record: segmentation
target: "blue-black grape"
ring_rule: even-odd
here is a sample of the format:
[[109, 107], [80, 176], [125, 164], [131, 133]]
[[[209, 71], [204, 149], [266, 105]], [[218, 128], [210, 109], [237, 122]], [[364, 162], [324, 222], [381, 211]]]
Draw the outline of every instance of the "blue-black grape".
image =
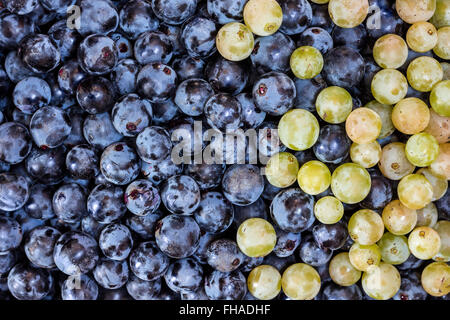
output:
[[169, 266], [170, 261], [168, 257], [160, 251], [154, 242], [150, 241], [148, 242], [144, 242], [140, 244], [135, 248], [131, 252], [129, 259], [130, 268], [134, 275], [143, 280], [148, 281], [153, 281], [159, 278], [164, 275], [167, 270]]
[[122, 188], [115, 186], [97, 185], [90, 193], [87, 199], [87, 209], [89, 214], [95, 219], [101, 223], [106, 224], [116, 221], [120, 218], [125, 214], [127, 209], [123, 200], [124, 194]]
[[133, 239], [131, 233], [127, 227], [122, 224], [114, 223], [108, 225], [101, 231], [98, 242], [99, 242], [99, 246], [103, 254], [108, 258], [112, 260], [121, 261], [126, 259], [130, 253], [132, 249], [133, 245]]
[[203, 284], [203, 269], [201, 265], [195, 260], [191, 258], [187, 258], [174, 261], [169, 267], [164, 276], [165, 281], [168, 287], [172, 290], [179, 293], [194, 292], [200, 289]]

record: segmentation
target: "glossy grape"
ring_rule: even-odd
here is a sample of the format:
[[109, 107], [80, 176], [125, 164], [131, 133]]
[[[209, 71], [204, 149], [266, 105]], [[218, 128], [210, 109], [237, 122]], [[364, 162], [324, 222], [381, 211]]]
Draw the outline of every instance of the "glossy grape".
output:
[[239, 247], [244, 254], [250, 257], [260, 257], [268, 255], [274, 248], [276, 243], [276, 233], [272, 225], [264, 219], [258, 218], [252, 218], [243, 222], [239, 227], [237, 235], [237, 242]]
[[362, 209], [353, 214], [350, 219], [348, 223], [348, 231], [351, 238], [356, 242], [362, 245], [371, 245], [376, 243], [382, 237], [384, 230], [384, 226], [383, 221], [380, 215], [374, 211], [367, 209]]

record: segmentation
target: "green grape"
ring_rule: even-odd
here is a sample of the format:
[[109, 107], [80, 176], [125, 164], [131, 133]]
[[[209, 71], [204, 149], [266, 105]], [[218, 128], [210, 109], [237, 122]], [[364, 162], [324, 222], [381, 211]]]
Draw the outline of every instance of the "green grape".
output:
[[374, 299], [381, 300], [387, 300], [393, 297], [397, 293], [400, 288], [401, 282], [401, 278], [399, 273], [397, 269], [392, 265], [387, 263], [381, 262], [379, 265], [368, 272], [364, 272], [362, 279], [362, 286], [365, 293]]
[[438, 212], [436, 207], [434, 203], [430, 202], [428, 205], [421, 209], [417, 210], [417, 220], [416, 227], [419, 227], [424, 226], [433, 228], [437, 222], [438, 218]]
[[341, 165], [333, 172], [331, 180], [331, 188], [334, 196], [344, 203], [351, 204], [360, 202], [369, 194], [371, 186], [371, 179], [369, 173], [360, 165], [352, 163], [346, 163]]
[[444, 75], [443, 80], [450, 80], [450, 63], [445, 62], [441, 62], [441, 66], [443, 69]]
[[416, 225], [417, 221], [417, 214], [416, 210], [408, 208], [402, 204], [399, 200], [394, 200], [387, 205], [383, 210], [382, 215], [382, 219], [384, 224], [386, 228], [390, 232], [395, 235], [403, 235], [407, 234], [413, 230]]
[[443, 76], [443, 71], [441, 66], [439, 62], [435, 59], [431, 57], [426, 56], [422, 56], [415, 59], [410, 63], [407, 69], [407, 78], [409, 83], [411, 87], [421, 92], [428, 92], [432, 90], [433, 86], [442, 80]]
[[437, 177], [432, 173], [430, 169], [426, 168], [422, 168], [416, 172], [419, 174], [422, 174], [429, 181], [432, 186], [433, 190], [433, 194], [432, 201], [436, 201], [444, 196], [448, 188], [448, 183], [446, 179], [443, 179], [439, 177]]
[[292, 71], [297, 78], [304, 79], [311, 79], [318, 75], [323, 69], [324, 61], [321, 52], [315, 48], [310, 46], [303, 46], [296, 49], [292, 54], [290, 58], [290, 66]]
[[432, 259], [435, 255], [439, 253], [441, 242], [438, 232], [433, 229], [429, 227], [416, 227], [410, 234], [408, 238], [408, 245], [411, 252], [416, 258], [423, 260], [427, 260]]
[[367, 209], [363, 209], [354, 213], [351, 217], [348, 223], [348, 231], [351, 238], [356, 242], [363, 245], [371, 245], [376, 243], [382, 236], [384, 232], [384, 226], [383, 221], [380, 215], [374, 211]]
[[276, 32], [280, 27], [282, 23], [283, 17], [282, 9], [276, 0], [249, 0], [246, 4], [244, 8], [243, 15], [245, 23], [254, 34], [261, 36], [267, 36], [272, 34]]
[[330, 171], [327, 166], [323, 163], [317, 160], [313, 160], [308, 162], [303, 165], [298, 172], [297, 180], [300, 187], [305, 193], [312, 195], [316, 195], [323, 192], [329, 188], [331, 181], [331, 175]]
[[435, 11], [436, 7], [436, 0], [396, 0], [395, 5], [398, 14], [402, 20], [410, 24], [412, 24], [421, 21], [426, 21], [430, 19], [433, 15]]
[[416, 166], [420, 167], [424, 167], [428, 166], [437, 158], [439, 151], [439, 145], [437, 141], [431, 134], [423, 132], [412, 136], [407, 140], [405, 151], [406, 151], [406, 155], [409, 161]]
[[246, 255], [250, 257], [263, 257], [269, 254], [275, 247], [277, 238], [275, 230], [269, 222], [261, 218], [252, 218], [244, 221], [240, 226], [237, 233], [237, 243], [241, 251]]
[[319, 293], [321, 285], [321, 281], [319, 273], [312, 267], [306, 264], [302, 263], [297, 263], [288, 267], [284, 272], [281, 279], [283, 292], [290, 298], [294, 300], [312, 300]]
[[421, 282], [424, 289], [427, 293], [433, 296], [437, 297], [441, 297], [447, 295], [450, 291], [450, 266], [443, 262], [433, 262], [426, 266], [422, 272], [421, 278]]
[[280, 139], [284, 145], [293, 150], [298, 151], [302, 151], [308, 149], [314, 145], [318, 139], [320, 128], [318, 121], [312, 113], [303, 109], [293, 109], [284, 114], [279, 122], [278, 129]]
[[395, 104], [401, 100], [406, 96], [408, 88], [407, 80], [403, 74], [397, 70], [393, 69], [383, 69], [376, 73], [372, 80], [371, 85], [371, 91], [375, 99], [379, 102], [383, 104], [391, 105]]
[[359, 25], [364, 21], [368, 14], [369, 6], [368, 0], [330, 0], [328, 5], [328, 9], [330, 17], [334, 23], [338, 26], [342, 28], [353, 28]]
[[321, 91], [317, 97], [316, 102], [316, 109], [319, 116], [326, 122], [336, 124], [344, 122], [348, 116], [351, 112], [353, 107], [353, 101], [351, 96], [348, 91], [343, 88], [335, 86], [331, 86], [326, 88]]
[[430, 111], [428, 107], [425, 102], [418, 98], [410, 97], [411, 98], [406, 98], [397, 103], [393, 109], [392, 116], [392, 121], [395, 128], [401, 132], [407, 134], [414, 134], [422, 132], [429, 124], [430, 115]]
[[439, 57], [443, 59], [449, 60], [450, 58], [450, 26], [446, 26], [439, 29], [438, 30], [438, 41], [437, 45], [433, 48], [433, 52]]
[[401, 264], [407, 260], [410, 254], [408, 244], [408, 240], [405, 236], [401, 235], [395, 235], [391, 233], [387, 232], [382, 237], [377, 243], [380, 249], [381, 253], [381, 257], [383, 261], [390, 264], [395, 265]]
[[220, 29], [216, 37], [216, 45], [217, 49], [222, 56], [226, 59], [233, 61], [239, 61], [244, 60], [249, 57], [253, 50], [254, 44], [254, 38], [252, 32], [244, 25], [240, 23], [236, 22], [232, 22], [225, 25]]
[[380, 134], [378, 138], [378, 139], [382, 139], [387, 137], [391, 135], [395, 130], [391, 118], [392, 110], [392, 106], [388, 105], [382, 104], [375, 100], [370, 101], [372, 102], [367, 103], [364, 107], [368, 108], [376, 112], [380, 117], [382, 122], [382, 126]]
[[380, 159], [379, 166], [380, 170], [385, 177], [392, 180], [399, 180], [405, 176], [412, 173], [416, 167], [408, 161], [406, 156], [405, 149], [405, 144], [399, 142], [395, 142], [389, 144], [382, 148], [382, 154]]
[[279, 188], [283, 188], [287, 187], [291, 185], [296, 181], [299, 168], [298, 162], [295, 156], [289, 153], [285, 152], [281, 152], [276, 154], [271, 157], [267, 163], [265, 170], [265, 174], [267, 179], [269, 183]]
[[363, 144], [368, 143], [375, 141], [378, 137], [381, 131], [382, 124], [380, 116], [374, 111], [368, 108], [362, 107], [353, 110], [347, 118], [345, 126], [348, 137], [354, 142], [359, 144]]
[[397, 35], [393, 34], [386, 34], [378, 39], [375, 43], [373, 49], [373, 55], [374, 59], [379, 66], [383, 68], [396, 69], [402, 66], [406, 61], [408, 54], [408, 48], [406, 43], [403, 38]]
[[436, 0], [436, 9], [430, 21], [436, 28], [440, 28], [446, 26], [450, 26], [450, 2], [447, 0]]
[[438, 114], [432, 109], [430, 109], [430, 120], [425, 132], [429, 133], [435, 137], [439, 144], [442, 144], [450, 141], [450, 117], [445, 117]]
[[248, 276], [247, 283], [249, 291], [254, 297], [260, 300], [270, 300], [274, 298], [278, 295], [281, 290], [281, 276], [278, 270], [272, 266], [268, 265], [260, 265], [253, 269]]
[[334, 224], [340, 221], [344, 214], [344, 208], [342, 202], [336, 198], [332, 196], [326, 196], [316, 201], [314, 208], [314, 212], [315, 216], [321, 223], [326, 224]]
[[350, 155], [352, 162], [360, 165], [365, 168], [370, 168], [375, 166], [379, 161], [381, 157], [382, 151], [380, 144], [376, 141], [365, 144], [359, 144], [353, 143], [350, 149]]
[[398, 185], [397, 191], [399, 199], [402, 203], [402, 204], [411, 209], [420, 209], [424, 207], [429, 203], [430, 203], [433, 196], [433, 190], [432, 186], [428, 180], [422, 175], [418, 174], [410, 174], [401, 179]]
[[429, 51], [435, 47], [438, 41], [437, 31], [434, 25], [428, 22], [422, 21], [413, 24], [407, 31], [406, 40], [410, 48], [414, 51], [422, 53]]
[[341, 286], [350, 286], [358, 282], [361, 277], [361, 271], [357, 269], [352, 265], [350, 261], [348, 252], [341, 252], [333, 257], [329, 265], [329, 273], [332, 281]]
[[436, 113], [442, 116], [446, 117], [450, 117], [450, 80], [446, 80], [438, 83], [432, 90], [430, 96], [430, 102], [431, 106]]
[[438, 177], [443, 179], [450, 180], [450, 143], [444, 143], [446, 144], [441, 144], [439, 147], [439, 153], [435, 161], [431, 164], [429, 168], [432, 174]]
[[377, 244], [367, 245], [362, 245], [355, 242], [351, 247], [349, 253], [349, 257], [350, 261], [355, 268], [361, 271], [367, 272], [373, 269], [374, 267], [378, 266], [381, 260], [381, 253], [380, 249]]
[[434, 227], [434, 228], [437, 232], [438, 233], [440, 238], [441, 244], [439, 251], [433, 258], [436, 261], [449, 262], [450, 260], [450, 221], [442, 220], [441, 219]]

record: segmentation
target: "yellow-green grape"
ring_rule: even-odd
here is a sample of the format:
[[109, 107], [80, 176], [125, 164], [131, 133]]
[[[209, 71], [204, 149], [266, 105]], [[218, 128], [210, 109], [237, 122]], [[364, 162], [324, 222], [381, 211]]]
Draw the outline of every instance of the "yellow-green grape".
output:
[[433, 110], [438, 114], [445, 117], [450, 117], [450, 80], [445, 80], [438, 83], [432, 90], [430, 96], [430, 103]]
[[440, 249], [439, 252], [432, 258], [436, 261], [449, 262], [450, 260], [450, 221], [443, 220], [438, 222], [437, 223], [434, 227], [434, 228], [437, 232], [439, 235], [441, 243]]
[[303, 46], [296, 49], [292, 54], [290, 58], [290, 66], [292, 71], [297, 78], [304, 79], [311, 79], [318, 75], [323, 69], [324, 61], [321, 52], [315, 48], [311, 46]]
[[393, 109], [392, 116], [392, 121], [395, 128], [401, 132], [407, 134], [415, 134], [423, 131], [428, 125], [430, 117], [430, 112], [428, 107], [425, 102], [418, 98], [414, 97], [409, 97], [411, 98], [406, 98], [397, 103]]
[[318, 121], [312, 113], [303, 109], [293, 109], [284, 114], [279, 122], [278, 129], [280, 139], [285, 146], [292, 150], [301, 151], [308, 149], [314, 145], [318, 138], [320, 129]]
[[402, 263], [406, 261], [409, 257], [410, 253], [408, 245], [408, 240], [405, 236], [401, 235], [395, 235], [391, 233], [387, 232], [383, 236], [377, 243], [380, 249], [382, 261], [393, 265], [397, 265]]
[[427, 293], [433, 296], [437, 297], [441, 297], [447, 295], [450, 291], [450, 266], [443, 262], [433, 262], [426, 266], [423, 271], [421, 277], [421, 282], [424, 289]]
[[387, 300], [393, 297], [397, 293], [400, 288], [401, 282], [401, 278], [399, 273], [397, 269], [392, 265], [387, 263], [381, 262], [380, 264], [372, 269], [368, 272], [364, 272], [362, 279], [362, 286], [365, 293], [374, 299], [381, 300]]
[[374, 211], [367, 209], [363, 209], [354, 213], [351, 217], [348, 223], [348, 231], [351, 238], [356, 242], [363, 245], [371, 245], [376, 243], [382, 236], [384, 232], [384, 226], [383, 221], [380, 215]]
[[444, 143], [446, 144], [441, 144], [439, 147], [439, 153], [435, 161], [431, 164], [429, 168], [432, 174], [438, 177], [443, 179], [450, 180], [450, 143]]
[[402, 204], [411, 209], [420, 209], [424, 207], [429, 203], [430, 203], [433, 196], [433, 189], [431, 184], [423, 175], [419, 174], [410, 174], [401, 179], [398, 185], [397, 191], [399, 199], [402, 203]]
[[260, 265], [253, 269], [248, 276], [247, 283], [249, 291], [254, 297], [260, 300], [270, 300], [274, 298], [278, 295], [281, 290], [281, 276], [278, 270], [272, 266], [268, 265]]
[[382, 126], [380, 134], [378, 138], [381, 139], [385, 138], [391, 135], [395, 130], [395, 128], [392, 122], [391, 118], [393, 107], [389, 105], [379, 103], [378, 101], [374, 100], [370, 101], [372, 102], [367, 103], [364, 107], [368, 108], [376, 112], [380, 117], [382, 122]]
[[288, 267], [284, 272], [282, 276], [281, 283], [283, 291], [288, 297], [294, 300], [311, 300], [319, 293], [321, 285], [321, 281], [319, 273], [312, 267], [306, 264], [302, 263], [297, 263]]
[[[425, 132], [432, 134], [435, 137], [439, 144], [442, 144], [450, 141], [450, 117], [445, 117], [438, 114], [432, 109], [430, 111], [430, 120]], [[450, 94], [450, 88], [449, 91]]]
[[439, 151], [439, 145], [436, 139], [432, 135], [428, 133], [423, 132], [418, 134], [415, 134], [408, 139], [405, 150], [408, 160], [413, 164], [418, 167], [424, 167], [428, 166], [437, 158]]
[[396, 0], [396, 4], [395, 6], [398, 14], [402, 20], [410, 24], [412, 24], [421, 21], [426, 21], [430, 19], [433, 15], [435, 11], [436, 7], [436, 0]]
[[410, 48], [414, 51], [422, 53], [426, 52], [434, 48], [437, 43], [438, 39], [437, 31], [434, 25], [428, 22], [422, 21], [413, 24], [408, 30], [406, 36], [406, 40]]
[[436, 9], [430, 21], [436, 28], [440, 28], [446, 26], [450, 26], [450, 2], [447, 0], [436, 0]]
[[342, 28], [353, 28], [359, 25], [364, 21], [368, 14], [369, 6], [368, 0], [330, 0], [328, 6], [329, 14], [334, 23], [338, 26]]
[[245, 24], [247, 25], [254, 34], [261, 36], [267, 36], [272, 34], [276, 32], [280, 27], [282, 23], [283, 17], [282, 9], [276, 0], [249, 0], [246, 4], [244, 8], [243, 15]]
[[354, 142], [359, 144], [363, 144], [368, 143], [375, 141], [378, 137], [381, 131], [382, 124], [380, 116], [374, 111], [368, 108], [363, 107], [353, 110], [349, 115], [346, 120], [345, 126], [348, 137]]
[[240, 226], [237, 233], [237, 243], [241, 251], [246, 255], [250, 257], [263, 257], [269, 254], [275, 247], [277, 238], [276, 233], [272, 225], [264, 219], [260, 218], [252, 218], [244, 221]]
[[383, 69], [376, 73], [372, 80], [371, 85], [371, 90], [374, 97], [377, 101], [383, 104], [393, 105], [401, 100], [406, 96], [408, 88], [407, 80], [403, 74], [399, 71], [394, 69]]
[[441, 243], [439, 235], [435, 230], [429, 227], [416, 227], [410, 234], [408, 238], [408, 245], [411, 252], [416, 258], [423, 260], [428, 260], [433, 258], [439, 252]]
[[378, 39], [375, 43], [373, 49], [373, 55], [374, 59], [379, 66], [385, 69], [388, 68], [392, 69], [396, 69], [402, 66], [406, 62], [408, 54], [408, 48], [406, 43], [403, 38], [397, 35], [393, 34], [386, 34]]
[[450, 58], [450, 26], [446, 26], [439, 29], [438, 30], [438, 41], [437, 45], [433, 48], [433, 52], [439, 57], [443, 59], [449, 60]]
[[329, 188], [331, 181], [331, 175], [330, 171], [327, 166], [323, 163], [317, 160], [313, 160], [308, 162], [303, 165], [298, 172], [297, 180], [300, 187], [305, 193], [312, 195], [316, 195], [323, 192]]
[[334, 196], [344, 203], [351, 204], [360, 202], [367, 196], [370, 191], [371, 185], [371, 180], [370, 175], [365, 168], [357, 164], [351, 163], [346, 163], [336, 168], [332, 175], [331, 182], [331, 188]]
[[405, 176], [412, 173], [416, 167], [408, 161], [405, 152], [405, 144], [399, 142], [395, 142], [389, 144], [382, 148], [382, 153], [379, 164], [379, 168], [383, 175], [389, 179], [394, 180], [399, 180]]
[[441, 66], [443, 69], [444, 75], [443, 80], [450, 80], [450, 63], [445, 62], [441, 62]]
[[252, 32], [243, 24], [237, 22], [233, 22], [225, 25], [220, 29], [216, 37], [216, 46], [220, 54], [226, 59], [233, 61], [239, 61], [244, 60], [249, 57], [253, 50], [254, 44], [254, 38]]
[[348, 116], [351, 112], [353, 107], [353, 101], [351, 96], [348, 91], [343, 88], [335, 86], [331, 86], [326, 88], [321, 91], [317, 97], [316, 102], [316, 109], [318, 114], [324, 121], [335, 124], [344, 122]]
[[329, 0], [311, 0], [311, 2], [318, 4], [325, 4], [329, 2]]
[[314, 206], [314, 212], [315, 216], [321, 223], [326, 224], [334, 224], [340, 221], [344, 214], [344, 208], [342, 202], [336, 198], [332, 196], [325, 196], [317, 201]]
[[377, 244], [367, 245], [362, 245], [355, 242], [351, 247], [349, 253], [349, 257], [350, 261], [355, 268], [361, 271], [367, 272], [373, 269], [374, 267], [378, 266], [381, 260], [381, 253], [380, 249]]
[[382, 215], [382, 219], [385, 226], [388, 231], [395, 235], [403, 235], [407, 234], [413, 230], [416, 225], [417, 221], [417, 214], [416, 210], [408, 208], [402, 204], [399, 200], [394, 200], [387, 205], [383, 210]]
[[350, 286], [356, 283], [361, 277], [361, 271], [357, 269], [352, 265], [350, 261], [348, 252], [343, 252], [334, 256], [330, 262], [329, 267], [329, 273], [332, 281], [341, 286]]
[[265, 170], [265, 174], [267, 179], [269, 183], [279, 188], [283, 188], [287, 187], [291, 185], [296, 181], [299, 168], [298, 162], [295, 156], [290, 153], [286, 152], [281, 152], [272, 156], [267, 163]]
[[427, 180], [429, 181], [432, 186], [433, 190], [433, 194], [432, 201], [436, 201], [444, 196], [448, 188], [448, 184], [447, 180], [436, 176], [432, 173], [430, 169], [426, 168], [422, 168], [416, 172], [420, 174], [424, 175]]
[[379, 161], [381, 157], [382, 151], [380, 144], [376, 141], [365, 144], [359, 144], [353, 143], [350, 149], [350, 155], [352, 162], [356, 163], [360, 165], [365, 168], [370, 168], [375, 166]]
[[421, 209], [417, 210], [417, 220], [416, 227], [419, 227], [424, 226], [433, 228], [436, 224], [438, 220], [438, 211], [434, 203], [430, 202], [428, 205]]
[[435, 59], [431, 57], [426, 56], [422, 56], [415, 59], [410, 63], [407, 69], [407, 77], [408, 81], [412, 88], [422, 92], [428, 92], [432, 90], [433, 86], [439, 82], [443, 79], [443, 71], [441, 66], [439, 62]]

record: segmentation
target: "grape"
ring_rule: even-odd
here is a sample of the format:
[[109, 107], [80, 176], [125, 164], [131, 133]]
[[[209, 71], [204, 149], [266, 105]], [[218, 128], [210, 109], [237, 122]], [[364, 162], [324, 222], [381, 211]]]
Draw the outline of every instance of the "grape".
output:
[[250, 293], [256, 298], [262, 300], [270, 300], [274, 298], [278, 295], [281, 290], [281, 276], [279, 272], [275, 267], [268, 265], [260, 265], [253, 269], [250, 273], [247, 280], [248, 288]]
[[405, 144], [399, 142], [395, 142], [387, 145], [382, 149], [382, 153], [379, 165], [380, 170], [384, 176], [392, 180], [399, 180], [405, 176], [412, 173], [416, 167], [408, 161], [406, 156], [405, 149]]
[[371, 179], [369, 173], [360, 165], [351, 163], [347, 163], [340, 166], [333, 172], [331, 180], [331, 188], [334, 196], [344, 203], [351, 204], [360, 202], [369, 194], [371, 186]]
[[383, 210], [382, 214], [382, 218], [385, 226], [392, 234], [397, 235], [403, 235], [407, 234], [413, 230], [416, 225], [417, 221], [417, 214], [416, 210], [409, 208], [405, 206], [398, 200], [394, 200], [387, 205]]
[[423, 271], [421, 277], [421, 282], [424, 289], [427, 293], [433, 296], [437, 297], [441, 297], [447, 295], [450, 291], [450, 266], [445, 263], [441, 262], [433, 262], [426, 266]]
[[413, 165], [420, 167], [424, 167], [428, 166], [437, 158], [439, 151], [439, 145], [437, 141], [431, 134], [423, 132], [412, 136], [407, 141], [405, 150], [407, 158]]
[[335, 86], [331, 86], [326, 88], [321, 91], [317, 97], [316, 102], [316, 109], [319, 116], [326, 122], [336, 124], [341, 123], [345, 121], [352, 110], [353, 106], [353, 101], [351, 96], [348, 91], [343, 88]]
[[416, 211], [417, 213], [417, 220], [416, 227], [419, 227], [424, 226], [433, 228], [436, 224], [438, 219], [438, 211], [435, 204], [431, 201], [428, 205], [423, 208]]
[[439, 235], [441, 242], [440, 250], [439, 250], [438, 254], [433, 257], [433, 260], [438, 261], [449, 262], [450, 260], [450, 221], [442, 220], [441, 220], [433, 227], [437, 232]]
[[436, 0], [419, 0], [421, 1], [413, 0], [396, 0], [396, 10], [401, 19], [406, 22], [410, 24], [421, 21], [426, 21], [430, 19], [433, 15], [435, 11], [436, 7]]
[[320, 129], [318, 121], [312, 113], [303, 109], [295, 109], [289, 111], [283, 115], [279, 123], [278, 127], [280, 139], [284, 145], [293, 150], [298, 151], [302, 151], [308, 149], [314, 145], [318, 138]]
[[355, 163], [360, 165], [365, 168], [370, 168], [375, 166], [380, 160], [382, 154], [382, 150], [380, 144], [376, 141], [364, 144], [359, 144], [353, 143], [350, 149], [350, 154], [351, 160]]
[[411, 252], [416, 258], [423, 260], [427, 260], [433, 258], [439, 251], [441, 243], [439, 233], [433, 229], [429, 227], [416, 227], [410, 234], [408, 238], [408, 245]]
[[304, 79], [311, 79], [318, 75], [323, 69], [324, 61], [321, 52], [317, 49], [313, 47], [309, 46], [303, 46], [296, 49], [292, 54], [290, 60], [290, 66], [292, 71], [297, 78]]
[[338, 222], [342, 219], [344, 212], [344, 208], [342, 202], [336, 198], [332, 196], [327, 196], [322, 198], [317, 201], [314, 207], [314, 212], [315, 216], [321, 223], [328, 224], [333, 224]]
[[[434, 136], [439, 144], [450, 142], [450, 117], [442, 116], [438, 114], [432, 109], [430, 111], [430, 120], [425, 132], [429, 133]], [[439, 84], [434, 87], [436, 88]], [[450, 85], [449, 88], [450, 90]]]
[[450, 117], [450, 105], [449, 101], [450, 91], [450, 80], [446, 80], [440, 82], [434, 86], [431, 92], [430, 97], [430, 102], [431, 106], [436, 113], [442, 116], [446, 117]]
[[281, 152], [272, 156], [267, 163], [265, 170], [266, 177], [270, 184], [280, 188], [284, 188], [290, 186], [296, 181], [297, 177], [297, 173], [299, 169], [299, 165], [297, 160], [295, 156], [290, 153], [286, 152]]
[[361, 277], [361, 271], [357, 270], [351, 263], [349, 257], [349, 253], [345, 252], [341, 252], [332, 258], [329, 265], [329, 273], [332, 281], [341, 286], [350, 286], [356, 283]]
[[381, 251], [377, 244], [367, 245], [362, 245], [355, 242], [351, 247], [349, 253], [349, 257], [350, 261], [355, 268], [361, 271], [367, 272], [371, 270], [375, 267], [378, 266], [381, 260]]
[[316, 195], [321, 193], [328, 189], [330, 185], [331, 181], [331, 175], [330, 171], [327, 166], [323, 163], [317, 160], [313, 160], [308, 162], [303, 165], [298, 172], [298, 176], [297, 177], [300, 188], [305, 192], [311, 195]]
[[400, 72], [394, 69], [383, 69], [375, 74], [372, 80], [371, 85], [371, 91], [375, 99], [379, 102], [383, 104], [394, 104], [398, 102], [404, 98], [407, 94], [408, 86], [407, 80], [404, 75]]
[[450, 26], [446, 26], [439, 29], [438, 30], [438, 42], [436, 46], [434, 47], [433, 52], [439, 57], [446, 60], [450, 59]]
[[368, 0], [330, 0], [328, 6], [329, 15], [335, 24], [342, 28], [353, 28], [357, 26], [363, 22], [368, 14], [369, 5]]
[[449, 0], [436, 0], [436, 9], [430, 21], [436, 28], [439, 28], [450, 25], [450, 2], [447, 1]]
[[433, 196], [432, 201], [434, 201], [438, 200], [444, 196], [448, 188], [448, 184], [446, 179], [443, 179], [439, 177], [437, 177], [427, 168], [423, 168], [419, 170], [416, 173], [424, 175], [428, 181], [429, 181], [433, 188]]
[[306, 264], [302, 263], [297, 263], [288, 267], [284, 272], [281, 280], [281, 284], [284, 294], [290, 298], [294, 300], [310, 300], [314, 299], [320, 291], [321, 283], [320, 275], [318, 273], [314, 268]]
[[409, 258], [410, 252], [408, 246], [408, 241], [406, 237], [401, 235], [395, 235], [391, 233], [387, 232], [383, 236], [378, 242], [377, 245], [379, 246], [381, 253], [381, 257], [384, 262], [394, 265], [400, 264], [404, 262]]
[[254, 45], [254, 39], [253, 35], [249, 29], [244, 25], [240, 23], [236, 22], [232, 22], [225, 25], [220, 29], [217, 35], [216, 39], [216, 43], [217, 49], [222, 56], [226, 59], [233, 61], [240, 61], [245, 59], [249, 57], [253, 49]]
[[347, 134], [352, 141], [359, 144], [369, 143], [375, 141], [379, 135], [381, 131], [382, 124], [380, 116], [374, 111], [368, 108], [362, 107], [356, 109], [350, 113], [351, 114], [347, 117], [345, 126]]
[[410, 48], [414, 51], [422, 53], [426, 52], [434, 48], [438, 41], [438, 36], [437, 31], [434, 25], [428, 22], [422, 21], [413, 24], [408, 30], [406, 36], [406, 40]]
[[442, 68], [440, 64], [436, 59], [426, 56], [422, 56], [415, 59], [410, 63], [407, 69], [407, 77], [408, 81], [412, 88], [418, 91], [423, 92], [428, 92], [432, 90], [433, 86], [439, 82], [443, 79], [443, 72]]
[[385, 69], [388, 68], [392, 69], [396, 69], [402, 66], [406, 62], [408, 54], [408, 48], [406, 43], [403, 38], [397, 35], [393, 34], [386, 34], [378, 39], [375, 43], [373, 49], [373, 55], [374, 59], [379, 66]]
[[372, 100], [363, 107], [365, 107], [370, 109], [376, 112], [380, 117], [382, 122], [382, 126], [380, 134], [377, 139], [382, 139], [387, 137], [391, 135], [395, 130], [391, 118], [393, 108], [389, 105], [382, 104], [375, 100]]
[[415, 134], [420, 132], [424, 130], [428, 126], [430, 115], [429, 109], [425, 102], [418, 98], [414, 97], [410, 97], [404, 99], [397, 103], [393, 109], [392, 114], [392, 122], [396, 129], [403, 133], [408, 134]]
[[411, 209], [420, 209], [424, 207], [429, 203], [430, 203], [433, 196], [433, 190], [432, 186], [428, 180], [422, 175], [418, 174], [410, 174], [401, 179], [398, 185], [397, 191], [400, 201], [407, 207]]
[[282, 9], [276, 0], [249, 0], [246, 4], [244, 8], [243, 15], [245, 23], [252, 32], [257, 35], [262, 36], [267, 36], [272, 34], [276, 32], [280, 27], [282, 23], [283, 17]]
[[450, 63], [445, 62], [441, 62], [441, 65], [443, 69], [444, 73], [443, 81], [444, 80], [450, 80]]
[[353, 214], [350, 219], [348, 223], [348, 231], [351, 238], [356, 242], [362, 245], [370, 245], [374, 244], [382, 237], [384, 230], [384, 226], [383, 221], [380, 215], [374, 211], [367, 209], [362, 209]]
[[448, 180], [450, 179], [450, 143], [444, 143], [446, 144], [441, 144], [439, 147], [439, 153], [437, 157], [434, 162], [430, 165], [430, 169], [431, 173], [437, 177]]
[[401, 282], [401, 278], [399, 273], [397, 269], [393, 266], [389, 264], [381, 262], [380, 265], [374, 268], [370, 271], [363, 274], [362, 279], [362, 283], [363, 289], [367, 295], [368, 295], [372, 298], [379, 300], [387, 300], [393, 297], [397, 293], [400, 288]]
[[237, 233], [237, 243], [241, 251], [246, 255], [250, 257], [262, 257], [268, 255], [275, 247], [277, 238], [275, 230], [271, 224], [267, 220], [260, 218], [252, 218], [243, 222], [240, 226]]

